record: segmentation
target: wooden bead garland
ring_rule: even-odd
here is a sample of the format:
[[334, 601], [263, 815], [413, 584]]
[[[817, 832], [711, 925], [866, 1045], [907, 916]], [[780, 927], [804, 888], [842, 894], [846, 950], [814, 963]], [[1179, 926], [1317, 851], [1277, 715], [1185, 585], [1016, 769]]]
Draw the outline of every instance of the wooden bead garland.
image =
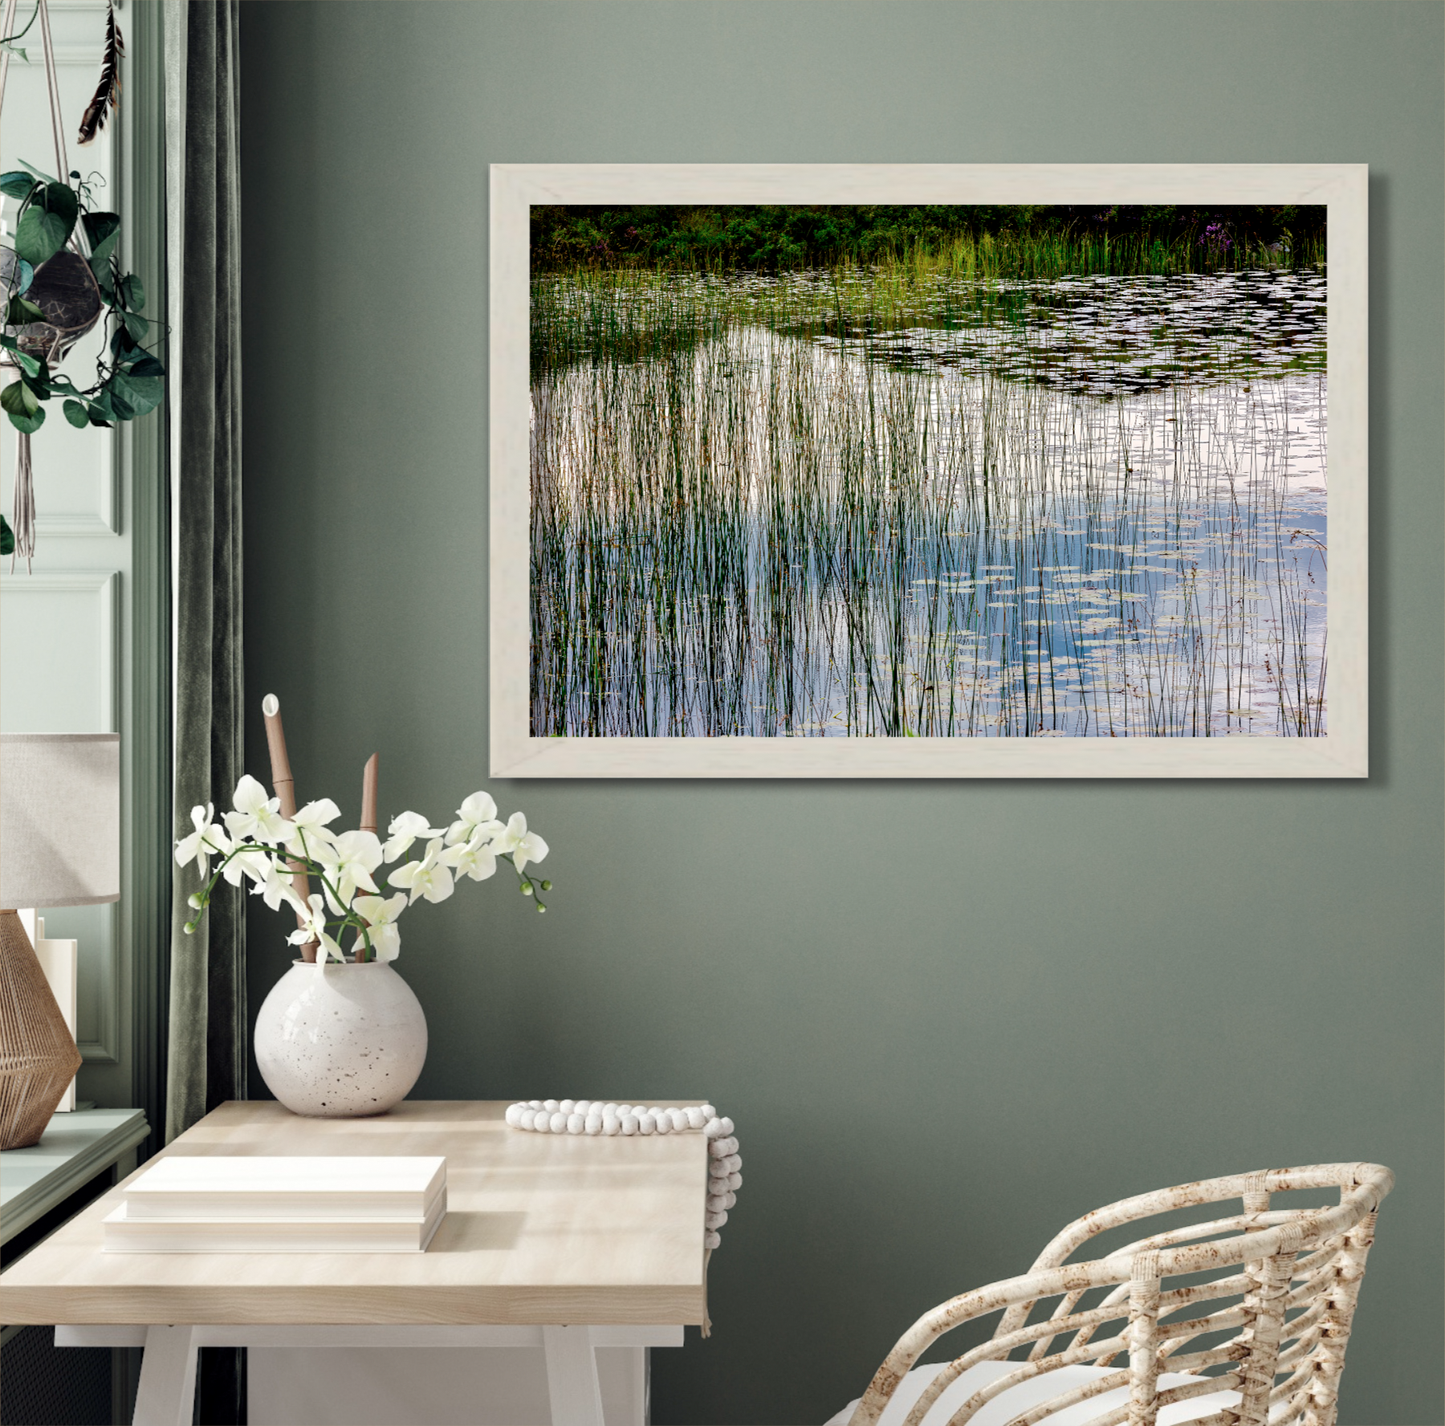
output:
[[623, 1136], [702, 1132], [709, 1141], [709, 1183], [705, 1222], [705, 1247], [709, 1252], [720, 1245], [720, 1234], [742, 1184], [741, 1163], [733, 1120], [719, 1116], [711, 1104], [674, 1108], [582, 1100], [550, 1099], [513, 1103], [504, 1115], [509, 1126], [524, 1131], [555, 1134]]

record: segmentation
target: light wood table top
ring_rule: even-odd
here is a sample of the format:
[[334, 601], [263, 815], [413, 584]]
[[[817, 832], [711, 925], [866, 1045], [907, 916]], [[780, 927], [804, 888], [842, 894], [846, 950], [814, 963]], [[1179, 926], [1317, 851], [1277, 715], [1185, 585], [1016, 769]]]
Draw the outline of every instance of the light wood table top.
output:
[[302, 1119], [272, 1101], [224, 1103], [161, 1152], [168, 1155], [446, 1155], [449, 1213], [425, 1253], [102, 1254], [102, 1219], [119, 1204], [123, 1184], [98, 1199], [0, 1276], [0, 1320], [11, 1323], [616, 1324], [699, 1324], [705, 1319], [704, 1222], [707, 1169], [707, 1140], [695, 1133], [623, 1138], [538, 1135], [507, 1128], [502, 1101], [406, 1101], [385, 1115], [367, 1119]]

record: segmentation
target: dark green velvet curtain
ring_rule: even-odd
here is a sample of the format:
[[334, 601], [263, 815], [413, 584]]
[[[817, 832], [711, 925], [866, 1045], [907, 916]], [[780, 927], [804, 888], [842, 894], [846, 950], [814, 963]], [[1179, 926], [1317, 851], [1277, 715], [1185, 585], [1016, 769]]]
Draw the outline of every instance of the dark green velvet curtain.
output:
[[[168, 281], [172, 301], [172, 475], [176, 530], [176, 607], [175, 808], [177, 835], [190, 831], [190, 808], [210, 802], [224, 809], [244, 768], [242, 631], [239, 107], [238, 84], [239, 0], [203, 4], [167, 3]], [[174, 877], [170, 971], [166, 1136], [167, 1143], [224, 1100], [246, 1097], [247, 1027], [243, 893], [222, 883], [195, 935], [182, 934], [197, 873], [192, 867]], [[244, 1422], [244, 1356], [234, 1349], [207, 1349], [200, 1354], [198, 1420], [216, 1426]]]

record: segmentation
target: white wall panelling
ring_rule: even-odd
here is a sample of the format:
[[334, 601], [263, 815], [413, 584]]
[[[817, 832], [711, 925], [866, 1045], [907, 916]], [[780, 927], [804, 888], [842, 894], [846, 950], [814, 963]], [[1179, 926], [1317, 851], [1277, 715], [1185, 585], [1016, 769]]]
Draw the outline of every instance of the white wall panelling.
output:
[[[80, 948], [77, 1039], [85, 1059], [77, 1089], [81, 1097], [116, 1106], [142, 1105], [156, 1124], [157, 1075], [135, 1045], [150, 1046], [163, 1025], [161, 993], [169, 888], [163, 857], [169, 834], [168, 591], [166, 568], [165, 411], [110, 429], [73, 430], [54, 401], [33, 447], [38, 546], [32, 573], [0, 563], [0, 727], [8, 731], [120, 731], [122, 735], [122, 899], [116, 906], [52, 909], [45, 914], [51, 934], [76, 937]], [[91, 146], [76, 144], [79, 118], [98, 81], [105, 29], [104, 0], [50, 0], [68, 164], [95, 185], [94, 206], [122, 214], [120, 261], [145, 282], [148, 317], [164, 320], [161, 5], [116, 5], [127, 48], [120, 107]], [[49, 173], [56, 168], [38, 29], [23, 39], [30, 63], [11, 62], [0, 133], [0, 167], [13, 169], [21, 158]], [[0, 420], [0, 510], [12, 508], [16, 432]], [[61, 368], [81, 385], [89, 384], [104, 335], [98, 331], [69, 355]], [[13, 232], [16, 202], [6, 199], [4, 213]], [[139, 996], [131, 988], [137, 975], [145, 982]], [[22, 25], [32, 7], [20, 5]]]

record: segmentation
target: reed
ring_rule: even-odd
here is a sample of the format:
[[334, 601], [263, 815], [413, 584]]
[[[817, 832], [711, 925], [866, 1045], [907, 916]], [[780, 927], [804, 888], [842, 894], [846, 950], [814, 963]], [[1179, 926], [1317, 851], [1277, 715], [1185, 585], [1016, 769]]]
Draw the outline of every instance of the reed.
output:
[[[1296, 451], [1302, 422], [1323, 433], [1323, 343], [1290, 354], [1211, 314], [1213, 336], [1202, 348], [1183, 330], [1134, 384], [1106, 391], [1074, 359], [1074, 324], [1046, 321], [1049, 298], [1072, 310], [1056, 286], [1020, 291], [967, 267], [914, 260], [739, 281], [638, 270], [582, 273], [533, 285], [532, 726], [536, 736], [1317, 736], [1325, 730], [1324, 554], [1314, 525], [1300, 522]], [[971, 356], [949, 365], [960, 333]]]

